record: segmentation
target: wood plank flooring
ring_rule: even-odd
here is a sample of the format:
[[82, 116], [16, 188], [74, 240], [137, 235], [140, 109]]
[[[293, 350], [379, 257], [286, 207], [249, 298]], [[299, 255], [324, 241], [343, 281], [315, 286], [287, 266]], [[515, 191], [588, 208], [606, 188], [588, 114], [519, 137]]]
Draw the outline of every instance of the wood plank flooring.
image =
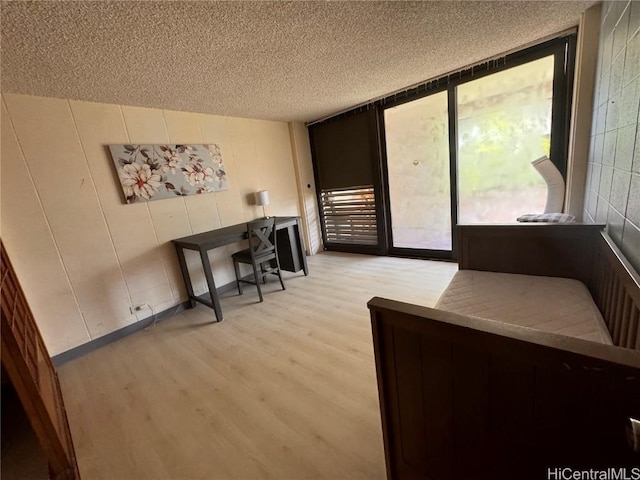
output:
[[225, 321], [215, 324], [213, 311], [201, 305], [144, 330], [59, 367], [59, 373], [82, 478], [87, 479], [384, 479], [385, 469], [370, 323], [366, 302], [375, 295], [432, 307], [458, 267], [451, 263], [324, 252], [309, 258], [310, 276], [285, 273], [286, 292], [281, 290], [275, 277], [264, 287], [265, 301], [259, 304], [256, 289], [246, 285], [243, 297], [232, 291], [221, 299]]

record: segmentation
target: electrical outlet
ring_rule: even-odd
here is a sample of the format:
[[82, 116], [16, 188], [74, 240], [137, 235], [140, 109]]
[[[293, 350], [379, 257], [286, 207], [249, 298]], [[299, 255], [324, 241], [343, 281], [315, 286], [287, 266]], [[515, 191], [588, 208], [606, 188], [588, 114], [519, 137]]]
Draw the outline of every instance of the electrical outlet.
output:
[[131, 306], [130, 307], [130, 311], [133, 315], [134, 314], [143, 310], [146, 308], [150, 308], [147, 306], [149, 305], [145, 303], [143, 304], [139, 304]]

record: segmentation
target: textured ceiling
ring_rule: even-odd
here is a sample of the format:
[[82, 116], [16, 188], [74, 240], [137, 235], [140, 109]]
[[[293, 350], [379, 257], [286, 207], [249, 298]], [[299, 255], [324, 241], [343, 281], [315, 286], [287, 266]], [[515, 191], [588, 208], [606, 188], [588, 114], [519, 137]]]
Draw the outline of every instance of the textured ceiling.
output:
[[317, 119], [396, 90], [485, 59], [576, 25], [581, 12], [594, 1], [350, 2], [210, 2], [126, 1], [120, 2], [2, 1], [1, 46], [2, 52], [1, 91], [18, 93], [286, 121]]

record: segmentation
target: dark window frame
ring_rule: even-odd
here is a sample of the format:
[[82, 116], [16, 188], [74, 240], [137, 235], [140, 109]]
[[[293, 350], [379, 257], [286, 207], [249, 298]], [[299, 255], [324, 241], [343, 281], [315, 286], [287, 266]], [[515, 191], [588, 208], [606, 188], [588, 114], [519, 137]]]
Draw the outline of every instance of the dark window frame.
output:
[[[319, 180], [319, 174], [312, 132], [313, 126], [321, 123], [338, 121], [352, 115], [373, 109], [371, 129], [370, 144], [378, 224], [378, 245], [352, 245], [326, 242], [324, 219], [320, 218], [324, 249], [357, 253], [419, 258], [450, 259], [454, 260], [458, 242], [455, 227], [457, 223], [457, 108], [456, 97], [458, 85], [551, 55], [555, 56], [553, 88], [552, 120], [550, 158], [566, 180], [576, 46], [577, 33], [569, 33], [464, 70], [443, 76], [434, 80], [353, 109], [317, 123], [313, 122], [309, 125], [313, 167], [319, 212], [322, 211], [321, 193], [322, 187]], [[384, 110], [443, 91], [448, 91], [449, 113], [449, 132], [452, 238], [452, 251], [427, 250], [393, 247], [384, 120]]]
[[[456, 260], [456, 254], [458, 241], [456, 229], [458, 210], [457, 185], [457, 162], [458, 158], [457, 145], [457, 86], [549, 56], [554, 55], [554, 70], [550, 157], [566, 181], [569, 132], [575, 61], [576, 34], [572, 34], [553, 39], [508, 55], [503, 58], [444, 77], [429, 83], [386, 98], [377, 106], [380, 129], [381, 145], [380, 161], [385, 195], [384, 201], [387, 218], [387, 254], [394, 256]], [[393, 242], [391, 210], [388, 175], [386, 144], [384, 134], [384, 110], [444, 91], [448, 91], [449, 115], [449, 139], [451, 198], [452, 250], [448, 251], [394, 247]]]

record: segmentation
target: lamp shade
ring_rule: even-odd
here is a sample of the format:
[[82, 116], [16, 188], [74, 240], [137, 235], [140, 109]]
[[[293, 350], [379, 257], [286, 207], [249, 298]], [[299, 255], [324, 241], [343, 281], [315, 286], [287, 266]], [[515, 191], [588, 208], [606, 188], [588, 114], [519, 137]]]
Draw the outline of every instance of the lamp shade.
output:
[[269, 205], [269, 192], [266, 190], [262, 190], [254, 193], [256, 205], [261, 206]]

